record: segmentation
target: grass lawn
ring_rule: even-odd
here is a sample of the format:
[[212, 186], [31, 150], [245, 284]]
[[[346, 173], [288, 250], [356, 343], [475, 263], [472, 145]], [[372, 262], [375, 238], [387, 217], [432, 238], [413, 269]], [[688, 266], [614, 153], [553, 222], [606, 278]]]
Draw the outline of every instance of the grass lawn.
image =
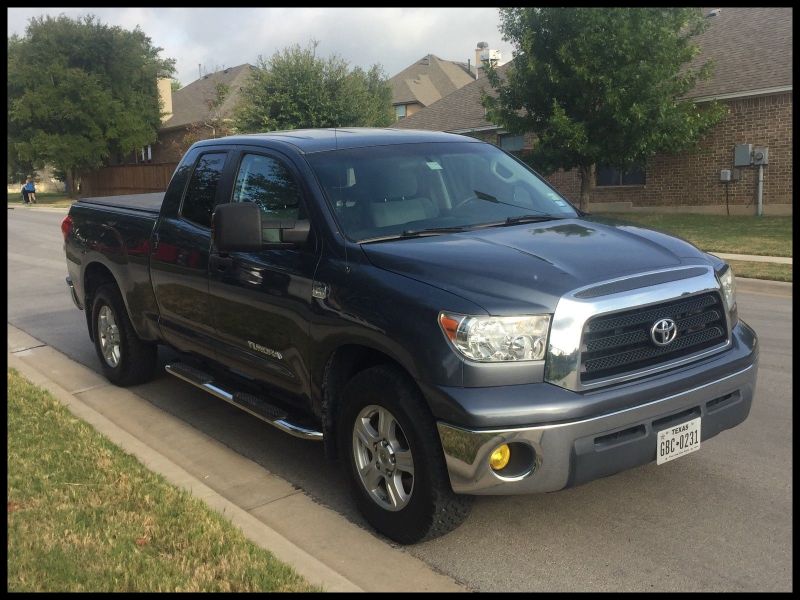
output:
[[628, 221], [682, 237], [705, 251], [740, 254], [780, 256], [792, 257], [792, 217], [769, 217], [681, 214], [632, 213], [595, 213], [599, 216]]
[[[50, 192], [52, 193], [36, 193], [36, 204], [30, 206], [68, 207], [72, 204], [74, 200], [69, 198], [65, 193]], [[22, 205], [22, 197], [21, 193], [15, 192], [8, 192], [8, 205]]]
[[49, 393], [31, 384], [12, 368], [8, 372], [8, 496], [7, 563], [8, 591], [316, 591], [289, 567], [246, 539], [241, 531], [196, 498], [166, 482], [73, 415]]
[[792, 282], [792, 269], [793, 265], [787, 265], [774, 263], [754, 262], [730, 260], [728, 262], [733, 270], [734, 274], [739, 277], [744, 277], [788, 282]]

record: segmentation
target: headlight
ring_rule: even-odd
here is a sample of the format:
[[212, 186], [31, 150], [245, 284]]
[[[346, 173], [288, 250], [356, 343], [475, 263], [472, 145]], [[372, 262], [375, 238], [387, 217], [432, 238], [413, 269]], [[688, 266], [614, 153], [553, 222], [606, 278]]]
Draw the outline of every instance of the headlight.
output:
[[735, 278], [731, 267], [728, 265], [726, 269], [718, 275], [726, 305], [729, 311], [734, 309], [736, 304], [735, 291]]
[[730, 266], [726, 265], [723, 271], [717, 275], [720, 283], [723, 296], [729, 314], [730, 326], [733, 327], [738, 321], [738, 310], [736, 305], [735, 288], [735, 277]]
[[481, 316], [467, 316], [442, 312], [439, 316], [439, 323], [446, 337], [463, 356], [474, 361], [487, 362], [525, 361], [544, 360], [551, 315], [503, 317]]

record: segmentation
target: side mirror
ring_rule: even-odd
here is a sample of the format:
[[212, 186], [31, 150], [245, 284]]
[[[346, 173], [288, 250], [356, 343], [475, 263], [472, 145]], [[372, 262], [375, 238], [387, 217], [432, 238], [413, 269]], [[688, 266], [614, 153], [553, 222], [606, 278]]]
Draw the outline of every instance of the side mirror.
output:
[[212, 216], [211, 232], [212, 236], [212, 244], [221, 252], [250, 252], [262, 249], [262, 213], [257, 204], [247, 202], [228, 203], [217, 206]]
[[307, 241], [310, 231], [310, 222], [306, 220], [285, 219], [271, 220], [263, 219], [264, 214], [256, 203], [249, 202], [237, 202], [218, 205], [212, 216], [212, 243], [219, 252], [254, 252], [273, 245], [303, 244]]
[[266, 235], [271, 239], [275, 239], [277, 243], [290, 244], [302, 244], [306, 242], [308, 238], [310, 230], [310, 222], [307, 220], [282, 219], [278, 220], [262, 220], [262, 228]]

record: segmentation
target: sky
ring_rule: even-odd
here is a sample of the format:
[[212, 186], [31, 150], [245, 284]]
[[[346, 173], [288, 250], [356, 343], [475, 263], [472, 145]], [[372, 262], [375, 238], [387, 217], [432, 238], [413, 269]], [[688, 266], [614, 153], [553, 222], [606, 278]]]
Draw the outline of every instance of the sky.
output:
[[318, 41], [317, 54], [324, 56], [336, 53], [355, 66], [367, 67], [380, 62], [389, 78], [429, 53], [448, 60], [474, 61], [476, 43], [484, 41], [502, 53], [502, 63], [512, 59], [512, 46], [500, 38], [498, 8], [251, 8], [160, 8], [156, 7], [90, 8], [26, 8], [8, 8], [8, 35], [23, 35], [29, 19], [36, 16], [64, 14], [72, 18], [93, 13], [104, 23], [130, 29], [138, 25], [151, 39], [153, 44], [162, 48], [161, 58], [176, 58], [176, 77], [184, 86], [198, 78], [198, 64], [204, 73], [245, 63], [255, 64], [260, 54], [265, 58], [295, 42], [306, 46], [312, 39]]

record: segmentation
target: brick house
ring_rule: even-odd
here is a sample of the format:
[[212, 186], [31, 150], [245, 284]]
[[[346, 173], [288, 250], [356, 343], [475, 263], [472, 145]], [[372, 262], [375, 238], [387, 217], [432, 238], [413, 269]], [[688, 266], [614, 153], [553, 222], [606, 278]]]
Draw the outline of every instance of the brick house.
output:
[[[728, 115], [701, 140], [696, 150], [678, 155], [659, 154], [649, 159], [643, 169], [622, 173], [598, 165], [591, 199], [591, 211], [633, 210], [725, 213], [727, 191], [731, 214], [755, 214], [758, 169], [754, 167], [733, 168], [734, 145], [743, 143], [769, 148], [769, 163], [764, 169], [763, 197], [764, 215], [792, 214], [792, 8], [734, 7], [704, 11], [710, 21], [708, 29], [696, 39], [701, 51], [693, 64], [699, 64], [709, 59], [714, 60], [714, 71], [711, 79], [699, 83], [688, 97], [700, 104], [716, 99], [729, 107]], [[480, 100], [482, 90], [489, 88], [488, 81], [483, 78], [474, 81], [396, 124], [400, 128], [438, 130], [478, 137], [510, 151], [532, 148], [533, 135], [511, 135], [489, 121]], [[547, 179], [568, 198], [577, 202], [580, 194], [580, 179], [576, 170], [555, 172]], [[720, 171], [732, 169], [734, 180], [727, 184], [720, 182]]]
[[239, 92], [254, 67], [249, 64], [244, 64], [205, 75], [175, 92], [171, 91], [171, 79], [165, 78], [158, 80], [158, 88], [164, 113], [156, 142], [146, 147], [115, 157], [108, 161], [108, 166], [177, 163], [180, 159], [182, 154], [173, 142], [180, 142], [192, 126], [208, 127], [208, 137], [214, 137], [213, 128], [209, 123], [212, 111], [209, 107], [209, 102], [215, 99], [217, 86], [221, 84], [227, 86], [229, 91], [223, 103], [216, 111], [225, 119], [229, 118], [239, 100]]
[[[217, 85], [226, 85], [229, 91], [224, 101], [217, 111], [225, 120], [231, 116], [239, 100], [239, 92], [255, 67], [246, 63], [205, 75], [199, 79], [174, 92], [167, 88], [161, 93], [165, 108], [167, 114], [158, 132], [158, 140], [153, 148], [153, 162], [177, 162], [181, 156], [176, 151], [173, 142], [179, 142], [187, 132], [188, 128], [193, 125], [203, 126], [208, 129], [208, 137], [214, 137], [213, 125], [207, 124], [212, 112], [209, 108], [209, 102], [215, 100]], [[164, 96], [166, 92], [171, 92], [171, 96], [168, 100]]]
[[[170, 78], [162, 78], [157, 82], [163, 110], [162, 123], [155, 143], [128, 153], [110, 157], [105, 167], [83, 173], [81, 179], [81, 194], [86, 197], [153, 192], [164, 190], [187, 145], [184, 139], [190, 131], [204, 138], [218, 137], [226, 133], [214, 131], [215, 125], [230, 119], [240, 97], [240, 91], [254, 66], [243, 64], [206, 75], [172, 93]], [[209, 103], [217, 98], [217, 87], [221, 84], [227, 86], [228, 92], [220, 107], [210, 108]]]

